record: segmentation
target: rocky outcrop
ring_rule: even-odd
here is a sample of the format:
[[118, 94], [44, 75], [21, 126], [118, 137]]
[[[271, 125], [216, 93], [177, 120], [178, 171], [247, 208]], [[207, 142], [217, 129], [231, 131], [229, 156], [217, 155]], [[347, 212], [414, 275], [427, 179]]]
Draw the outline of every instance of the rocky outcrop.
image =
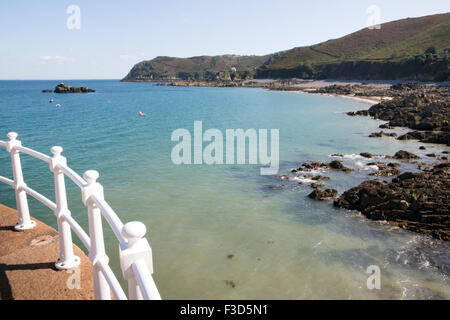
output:
[[336, 197], [337, 193], [338, 193], [337, 190], [333, 189], [327, 189], [323, 191], [322, 191], [317, 188], [316, 188], [307, 196], [312, 199], [321, 201]]
[[450, 182], [449, 178], [450, 164], [446, 162], [435, 165], [431, 170], [418, 173], [406, 172], [393, 179], [391, 183], [385, 183], [375, 180], [366, 181], [356, 187], [345, 192], [334, 202], [334, 206], [359, 211], [367, 217], [373, 220], [385, 220], [406, 229], [426, 234], [442, 240], [450, 240]]
[[395, 168], [389, 167], [381, 167], [380, 169], [373, 173], [369, 174], [370, 176], [385, 177], [390, 177], [398, 175], [402, 172], [401, 171]]
[[399, 150], [394, 156], [395, 159], [404, 160], [420, 159], [420, 157], [416, 155], [406, 151], [403, 150]]
[[371, 153], [367, 152], [363, 152], [359, 154], [361, 155], [360, 156], [364, 157], [365, 158], [372, 158], [373, 156]]
[[[348, 112], [347, 114], [353, 116], [359, 115], [366, 116], [371, 116], [377, 119], [388, 121], [388, 123], [379, 126], [383, 128], [400, 127], [407, 127], [416, 130], [405, 134], [397, 139], [401, 140], [416, 139], [422, 142], [446, 144], [450, 146], [450, 88], [446, 87], [429, 87], [405, 84], [392, 86], [389, 93], [395, 99], [383, 101], [373, 106], [367, 110], [362, 110], [354, 112]], [[391, 93], [396, 91], [400, 92], [395, 95]], [[378, 133], [372, 136], [380, 136]]]
[[450, 131], [411, 131], [399, 137], [398, 136], [398, 140], [419, 140], [420, 142], [429, 143], [445, 144], [450, 146]]
[[50, 90], [43, 90], [43, 92], [65, 93], [84, 93], [95, 92], [95, 90], [89, 88], [84, 86], [77, 88], [79, 87], [73, 87], [68, 85], [64, 83], [60, 83], [55, 87], [54, 91]]
[[373, 138], [376, 137], [397, 137], [397, 134], [395, 133], [386, 133], [383, 131], [379, 131], [381, 132], [375, 132], [370, 134], [369, 137]]

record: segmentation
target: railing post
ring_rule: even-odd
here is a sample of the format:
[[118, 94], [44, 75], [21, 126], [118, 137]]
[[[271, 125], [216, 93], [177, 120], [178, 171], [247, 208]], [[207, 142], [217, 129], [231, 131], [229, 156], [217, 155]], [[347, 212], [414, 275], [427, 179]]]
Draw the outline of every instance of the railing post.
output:
[[24, 181], [23, 176], [19, 152], [16, 148], [21, 146], [21, 141], [17, 140], [18, 134], [14, 132], [11, 132], [7, 135], [10, 140], [7, 144], [6, 149], [11, 154], [12, 168], [14, 180], [14, 184], [13, 187], [15, 190], [16, 201], [18, 213], [18, 222], [15, 226], [15, 230], [22, 231], [34, 228], [36, 222], [31, 220], [29, 210], [26, 192], [22, 188], [26, 185]]
[[65, 184], [64, 178], [64, 174], [58, 167], [59, 164], [64, 165], [68, 165], [65, 157], [61, 155], [63, 148], [58, 146], [52, 147], [51, 152], [54, 156], [50, 161], [50, 169], [54, 174], [55, 196], [56, 207], [55, 216], [57, 217], [59, 238], [60, 256], [55, 265], [56, 268], [60, 270], [65, 270], [75, 268], [80, 264], [80, 258], [74, 255], [71, 230], [69, 223], [65, 219], [65, 217], [72, 215], [68, 208]]
[[134, 273], [132, 265], [139, 260], [143, 261], [148, 269], [149, 273], [153, 275], [153, 270], [152, 253], [151, 248], [148, 243], [147, 239], [143, 238], [146, 232], [146, 228], [143, 223], [134, 221], [125, 224], [122, 230], [122, 234], [128, 241], [120, 244], [119, 252], [120, 258], [120, 263], [124, 279], [128, 281], [129, 300], [143, 300], [143, 295], [138, 283], [137, 277]]
[[93, 274], [95, 298], [97, 300], [111, 300], [111, 295], [110, 288], [107, 281], [97, 263], [101, 258], [106, 264], [110, 261], [105, 252], [101, 211], [90, 197], [94, 196], [101, 199], [104, 197], [103, 188], [100, 184], [96, 182], [99, 176], [98, 172], [94, 170], [89, 170], [84, 173], [83, 178], [87, 181], [88, 185], [82, 188], [82, 198], [83, 202], [88, 208], [89, 234], [91, 243], [89, 253], [89, 257], [92, 262], [93, 268]]

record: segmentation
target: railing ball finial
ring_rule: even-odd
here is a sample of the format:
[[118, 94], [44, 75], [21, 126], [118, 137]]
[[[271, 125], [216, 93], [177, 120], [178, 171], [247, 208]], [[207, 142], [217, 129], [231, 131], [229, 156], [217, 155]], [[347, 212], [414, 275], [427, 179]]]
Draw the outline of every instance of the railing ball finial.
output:
[[134, 244], [137, 240], [141, 239], [146, 233], [146, 226], [142, 222], [134, 221], [133, 222], [129, 222], [125, 224], [122, 230], [122, 235], [127, 239], [130, 246]]
[[88, 184], [92, 184], [96, 182], [96, 181], [99, 177], [99, 175], [98, 171], [94, 170], [89, 170], [84, 173], [83, 177], [86, 181]]
[[17, 136], [18, 138], [18, 133], [14, 132], [9, 132], [7, 135], [8, 138], [12, 141], [16, 140]]
[[54, 156], [58, 156], [62, 153], [63, 149], [62, 147], [58, 146], [54, 146], [51, 148], [51, 152]]

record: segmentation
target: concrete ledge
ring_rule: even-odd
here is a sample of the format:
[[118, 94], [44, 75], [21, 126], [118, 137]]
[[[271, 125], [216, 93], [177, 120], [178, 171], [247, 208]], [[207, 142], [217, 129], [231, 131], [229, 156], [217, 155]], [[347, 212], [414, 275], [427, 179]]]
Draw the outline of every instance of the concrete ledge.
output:
[[[89, 259], [77, 246], [73, 245], [75, 254], [81, 258], [81, 263], [78, 270], [59, 271], [53, 266], [59, 256], [59, 240], [57, 231], [45, 224], [33, 218], [32, 219], [37, 222], [37, 226], [33, 229], [21, 232], [14, 231], [14, 227], [18, 219], [17, 211], [0, 204], [0, 300], [94, 300], [92, 273], [92, 265]], [[75, 279], [79, 274], [80, 288], [77, 288]]]

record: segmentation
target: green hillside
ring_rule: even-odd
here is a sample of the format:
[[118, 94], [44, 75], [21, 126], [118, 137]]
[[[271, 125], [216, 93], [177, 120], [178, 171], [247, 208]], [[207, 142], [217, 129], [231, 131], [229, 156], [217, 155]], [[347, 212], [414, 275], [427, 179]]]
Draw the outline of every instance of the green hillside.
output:
[[370, 29], [366, 28], [338, 39], [332, 40], [306, 47], [300, 47], [278, 53], [267, 65], [269, 69], [292, 68], [304, 63], [319, 64], [346, 61], [371, 60], [385, 60], [406, 58], [410, 55], [421, 54], [430, 46], [434, 46], [438, 52], [445, 48], [450, 48], [450, 13], [415, 18], [410, 18], [382, 24], [380, 29]]
[[248, 56], [226, 55], [220, 56], [201, 56], [189, 58], [158, 57], [152, 60], [141, 62], [135, 65], [129, 73], [124, 79], [124, 81], [138, 81], [153, 80], [176, 79], [215, 79], [218, 77], [222, 79], [231, 78], [237, 76], [245, 78], [249, 77], [251, 78], [255, 70], [270, 58], [270, 56]]
[[136, 64], [123, 81], [130, 81], [173, 79], [215, 79], [228, 80], [252, 78], [325, 78], [348, 79], [395, 79], [436, 80], [441, 81], [450, 80], [450, 68], [449, 55], [442, 55], [443, 50], [450, 48], [450, 13], [413, 18], [409, 18], [382, 24], [380, 29], [363, 29], [338, 39], [329, 40], [312, 46], [300, 47], [264, 56], [240, 56], [228, 55], [211, 57], [207, 56], [188, 58], [159, 57]]

